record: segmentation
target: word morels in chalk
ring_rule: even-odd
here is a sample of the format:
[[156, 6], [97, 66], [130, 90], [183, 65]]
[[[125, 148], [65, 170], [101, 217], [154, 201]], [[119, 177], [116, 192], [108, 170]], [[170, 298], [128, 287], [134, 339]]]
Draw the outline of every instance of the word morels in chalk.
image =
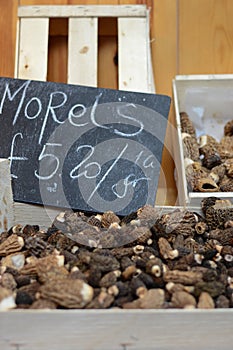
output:
[[89, 211], [101, 211], [112, 210], [122, 215], [128, 214], [144, 204], [154, 204], [157, 189], [163, 145], [170, 103], [170, 97], [161, 95], [127, 92], [123, 91], [54, 83], [1, 78], [0, 83], [0, 157], [10, 159], [14, 200], [23, 202], [57, 206]]

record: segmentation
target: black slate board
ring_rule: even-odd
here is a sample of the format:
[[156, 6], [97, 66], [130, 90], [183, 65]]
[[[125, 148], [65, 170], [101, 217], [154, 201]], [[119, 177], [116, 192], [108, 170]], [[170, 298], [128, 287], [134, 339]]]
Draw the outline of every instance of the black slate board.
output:
[[47, 82], [31, 81], [18, 79], [0, 78], [0, 157], [10, 159], [14, 201], [65, 207], [85, 211], [102, 212], [108, 210], [112, 210], [121, 215], [126, 215], [145, 204], [154, 204], [156, 195], [165, 133], [170, 105], [170, 97], [162, 95], [139, 93]]

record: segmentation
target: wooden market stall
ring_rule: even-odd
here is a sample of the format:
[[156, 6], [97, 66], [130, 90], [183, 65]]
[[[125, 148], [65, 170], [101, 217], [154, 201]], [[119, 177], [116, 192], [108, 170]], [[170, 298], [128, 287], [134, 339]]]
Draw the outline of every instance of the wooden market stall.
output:
[[[48, 348], [52, 350], [65, 349], [137, 350], [146, 349], [195, 349], [212, 350], [221, 348], [226, 350], [231, 349], [233, 340], [230, 324], [232, 317], [232, 310], [122, 310], [94, 310], [48, 311], [18, 310], [0, 313], [0, 347], [5, 350], [16, 349], [27, 349], [40, 350]], [[224, 74], [233, 72], [233, 1], [227, 0], [84, 0], [0, 0], [0, 43], [1, 47], [0, 70], [0, 77], [15, 77], [16, 38], [18, 13], [18, 6], [37, 5], [146, 5], [150, 12], [150, 34], [152, 57], [153, 77], [157, 93], [172, 96], [172, 80], [176, 75], [203, 74]], [[100, 18], [98, 29], [98, 87], [118, 89], [117, 22], [115, 18]], [[55, 18], [50, 21], [47, 81], [65, 83], [67, 74], [68, 23], [66, 18]], [[177, 204], [177, 190], [174, 172], [175, 166], [173, 157], [174, 145], [168, 128], [163, 152], [162, 169], [156, 201], [157, 205], [173, 206]], [[171, 124], [175, 126], [175, 115], [172, 102], [169, 118]], [[8, 170], [6, 161], [1, 168], [3, 176]], [[20, 203], [17, 210], [17, 220], [20, 219]], [[38, 215], [30, 207], [31, 215]]]
[[[151, 24], [151, 45], [154, 76], [157, 93], [172, 95], [172, 80], [176, 74], [202, 74], [231, 73], [233, 68], [233, 57], [232, 50], [233, 42], [232, 35], [233, 25], [231, 19], [233, 11], [233, 3], [228, 0], [208, 0], [204, 1], [198, 0], [181, 0], [177, 1], [171, 0], [88, 0], [84, 1], [74, 0], [58, 0], [54, 1], [38, 0], [1, 0], [0, 5], [1, 16], [0, 21], [0, 41], [2, 53], [0, 63], [0, 76], [14, 77], [17, 15], [18, 5], [45, 5], [104, 4], [145, 4], [150, 8]], [[114, 59], [116, 55], [116, 20], [103, 19], [99, 25], [99, 52], [98, 67], [99, 71], [98, 86], [109, 88], [117, 88], [117, 77]], [[66, 73], [67, 51], [67, 23], [63, 20], [54, 20], [50, 26], [50, 44], [48, 67], [48, 75], [47, 79], [53, 81], [64, 82]], [[174, 165], [170, 142], [170, 138], [168, 134], [164, 144], [168, 146], [164, 150], [162, 166], [165, 176], [160, 179], [160, 189], [166, 188], [166, 198], [158, 192], [157, 204], [168, 205], [174, 205], [177, 199], [176, 186], [174, 178]], [[170, 121], [174, 122], [174, 115], [173, 108], [171, 108]]]

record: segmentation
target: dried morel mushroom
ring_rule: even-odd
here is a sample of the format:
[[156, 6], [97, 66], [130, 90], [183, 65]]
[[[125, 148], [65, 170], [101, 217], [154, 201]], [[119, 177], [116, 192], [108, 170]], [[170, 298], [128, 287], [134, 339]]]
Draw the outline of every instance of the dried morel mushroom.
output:
[[182, 137], [184, 153], [184, 157], [187, 158], [188, 158], [194, 161], [198, 161], [199, 159], [199, 146], [197, 142], [196, 137], [190, 135], [186, 133], [182, 133]]
[[[0, 309], [24, 308], [35, 309], [111, 308], [131, 309], [184, 308], [233, 308], [233, 207], [232, 202], [213, 197], [202, 200], [202, 214], [186, 210], [178, 209], [165, 213], [162, 208], [156, 208], [146, 205], [125, 218], [120, 218], [112, 212], [107, 212], [94, 217], [85, 213], [62, 213], [54, 220], [54, 224], [42, 234], [40, 229], [32, 230], [28, 225], [22, 226], [20, 230], [11, 229], [1, 234], [0, 277]], [[104, 247], [86, 245], [69, 238], [71, 232], [88, 236], [93, 230], [93, 224], [97, 240], [98, 235], [111, 237], [112, 246]], [[55, 226], [62, 221], [64, 232]], [[119, 232], [127, 237], [119, 239]], [[117, 225], [117, 229], [112, 228], [111, 222]], [[91, 238], [86, 237], [82, 242], [87, 242]], [[102, 224], [97, 226], [96, 218]], [[134, 239], [129, 242], [127, 235]]]
[[194, 126], [191, 120], [186, 112], [182, 112], [180, 113], [181, 131], [184, 133], [186, 133], [194, 137], [196, 137], [196, 131]]
[[202, 156], [202, 163], [207, 169], [211, 169], [216, 166], [220, 164], [221, 164], [221, 158], [219, 152], [219, 144], [212, 136], [208, 135], [204, 135], [200, 137], [199, 145], [199, 149], [200, 153]]
[[229, 123], [228, 121], [224, 127], [224, 135], [227, 136], [233, 136], [233, 120], [230, 120]]

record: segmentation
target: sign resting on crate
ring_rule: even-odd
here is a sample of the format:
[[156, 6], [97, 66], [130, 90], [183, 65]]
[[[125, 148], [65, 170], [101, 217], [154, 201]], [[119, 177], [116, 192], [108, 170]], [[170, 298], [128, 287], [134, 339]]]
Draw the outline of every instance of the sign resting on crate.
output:
[[49, 205], [93, 212], [112, 210], [121, 215], [125, 215], [145, 204], [154, 204], [155, 200], [161, 165], [161, 161], [170, 103], [170, 97], [163, 95], [139, 93], [74, 85], [5, 78], [0, 78], [0, 157], [10, 159], [14, 201]]

